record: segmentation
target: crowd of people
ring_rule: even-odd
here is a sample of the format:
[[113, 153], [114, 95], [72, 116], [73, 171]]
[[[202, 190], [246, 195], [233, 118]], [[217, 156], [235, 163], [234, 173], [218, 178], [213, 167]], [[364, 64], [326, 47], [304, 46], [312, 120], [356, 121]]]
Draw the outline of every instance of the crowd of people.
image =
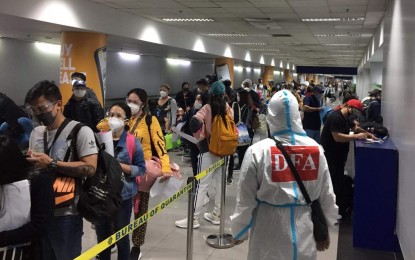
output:
[[[99, 150], [104, 149], [98, 142], [94, 134], [111, 131], [114, 150], [111, 151], [121, 170], [120, 177], [123, 182], [119, 212], [111, 221], [101, 222], [94, 225], [98, 243], [129, 223], [132, 213], [136, 219], [148, 211], [149, 192], [156, 179], [149, 174], [148, 161], [157, 157], [162, 178], [167, 179], [173, 174], [164, 136], [171, 133], [177, 124], [182, 124], [181, 131], [196, 138], [197, 143], [182, 139], [183, 148], [188, 151], [194, 176], [221, 159], [210, 150], [210, 137], [214, 128], [213, 119], [217, 116], [234, 120], [240, 136], [246, 132], [246, 138], [238, 144], [227, 165], [227, 184], [233, 184], [234, 171], [239, 171], [238, 189], [236, 207], [231, 219], [235, 245], [250, 237], [248, 259], [289, 259], [296, 255], [301, 259], [316, 259], [316, 251], [329, 248], [329, 239], [316, 242], [313, 237], [313, 224], [310, 217], [311, 212], [285, 160], [276, 147], [274, 138], [283, 144], [291, 155], [291, 159], [298, 170], [311, 199], [319, 201], [328, 224], [333, 226], [339, 219], [349, 217], [353, 207], [344, 173], [350, 141], [377, 137], [359, 126], [365, 122], [381, 124], [380, 90], [374, 90], [362, 104], [345, 84], [339, 92], [331, 85], [300, 82], [263, 83], [261, 79], [256, 84], [250, 79], [234, 84], [229, 80], [210, 82], [205, 79], [197, 80], [195, 89], [191, 89], [190, 83], [184, 82], [179, 93], [172, 95], [170, 85], [160, 85], [160, 96], [150, 100], [145, 89], [135, 88], [126, 93], [124, 102], [112, 104], [106, 113], [91, 88], [87, 86], [85, 74], [72, 73], [73, 94], [67, 103], [63, 104], [61, 92], [54, 82], [45, 80], [37, 83], [26, 93], [24, 110], [4, 94], [0, 94], [0, 140], [0, 247], [17, 248], [21, 259], [73, 259], [82, 253], [83, 217], [77, 207], [84, 181], [93, 176], [99, 164]], [[203, 218], [215, 225], [220, 224], [221, 169], [216, 169], [198, 182], [194, 214], [193, 228], [200, 227], [199, 219], [209, 198], [208, 189], [211, 182], [215, 190], [214, 211], [204, 213]], [[118, 259], [140, 259], [146, 235], [147, 222], [132, 232], [132, 245], [128, 235], [116, 242]], [[96, 257], [100, 259], [111, 259], [111, 248], [107, 248]], [[189, 228], [187, 218], [175, 221], [178, 228]], [[264, 128], [267, 138], [255, 143], [254, 139]], [[332, 110], [329, 104], [336, 100], [336, 96], [344, 102]], [[78, 122], [82, 123], [79, 133], [74, 136], [73, 131]], [[73, 138], [77, 145], [71, 146]]]

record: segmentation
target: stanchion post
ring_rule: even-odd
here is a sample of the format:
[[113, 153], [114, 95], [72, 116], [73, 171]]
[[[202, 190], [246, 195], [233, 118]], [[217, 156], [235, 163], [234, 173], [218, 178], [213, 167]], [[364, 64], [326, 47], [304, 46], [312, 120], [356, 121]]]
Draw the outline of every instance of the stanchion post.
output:
[[224, 163], [222, 167], [222, 177], [221, 186], [222, 190], [221, 197], [220, 223], [219, 234], [217, 234], [209, 235], [206, 239], [206, 243], [210, 246], [215, 248], [222, 249], [229, 248], [234, 246], [232, 234], [225, 234], [224, 230], [225, 222], [225, 210], [226, 188], [226, 174], [228, 163], [228, 159], [227, 155], [224, 159]]
[[188, 204], [187, 235], [187, 252], [186, 259], [188, 260], [192, 260], [193, 254], [193, 233], [194, 213], [194, 209], [195, 205], [194, 204], [196, 193], [196, 183], [197, 181], [195, 177], [189, 177], [187, 180], [187, 184], [188, 184], [192, 183], [192, 187], [189, 191]]

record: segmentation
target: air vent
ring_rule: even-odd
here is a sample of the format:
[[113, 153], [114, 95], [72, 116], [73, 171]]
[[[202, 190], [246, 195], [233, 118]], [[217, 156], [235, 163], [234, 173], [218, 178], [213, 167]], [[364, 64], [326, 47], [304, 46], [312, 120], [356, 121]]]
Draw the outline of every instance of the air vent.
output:
[[269, 18], [244, 18], [245, 21], [250, 22], [266, 22], [273, 21]]
[[282, 37], [292, 37], [292, 35], [290, 34], [272, 34], [272, 37], [277, 37], [275, 38]]

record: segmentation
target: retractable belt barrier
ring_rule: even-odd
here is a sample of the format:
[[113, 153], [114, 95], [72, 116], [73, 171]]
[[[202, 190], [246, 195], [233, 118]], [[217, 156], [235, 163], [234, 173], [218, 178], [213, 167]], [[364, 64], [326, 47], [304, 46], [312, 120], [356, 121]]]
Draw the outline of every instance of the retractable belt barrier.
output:
[[[74, 260], [87, 260], [93, 258], [101, 252], [109, 247], [114, 244], [122, 238], [130, 233], [137, 228], [145, 223], [154, 216], [162, 211], [172, 203], [178, 199], [183, 195], [188, 193], [192, 188], [192, 183], [190, 183], [185, 186], [179, 190], [172, 196], [168, 198], [156, 206], [146, 213], [109, 237], [98, 244], [94, 246], [76, 258]], [[224, 157], [217, 162], [201, 172], [195, 177], [198, 181], [214, 170], [220, 167], [225, 162]]]

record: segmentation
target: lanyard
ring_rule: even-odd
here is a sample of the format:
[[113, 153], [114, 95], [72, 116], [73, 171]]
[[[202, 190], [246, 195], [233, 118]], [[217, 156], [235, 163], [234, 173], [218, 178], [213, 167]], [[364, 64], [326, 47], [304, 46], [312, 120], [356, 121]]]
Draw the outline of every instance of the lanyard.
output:
[[65, 119], [59, 127], [55, 135], [51, 145], [52, 146], [48, 147], [47, 134], [47, 128], [46, 130], [45, 128], [43, 141], [44, 145], [44, 153], [48, 155], [50, 154], [51, 149], [62, 131], [67, 125], [71, 120], [67, 118], [65, 118]]

